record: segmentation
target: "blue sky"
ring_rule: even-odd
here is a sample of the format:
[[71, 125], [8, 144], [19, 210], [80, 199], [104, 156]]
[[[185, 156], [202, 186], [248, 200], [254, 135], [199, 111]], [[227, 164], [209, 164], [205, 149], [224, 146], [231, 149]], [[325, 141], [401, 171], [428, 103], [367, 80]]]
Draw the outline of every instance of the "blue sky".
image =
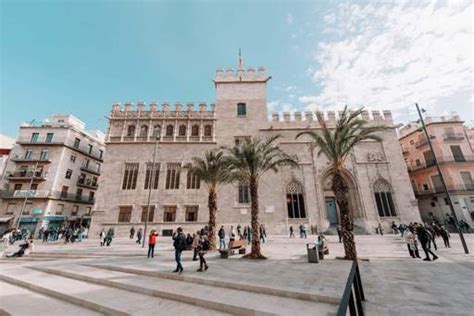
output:
[[345, 2], [340, 1], [18, 1], [2, 0], [0, 4], [0, 70], [0, 97], [1, 133], [15, 136], [20, 122], [34, 120], [39, 121], [57, 112], [73, 114], [85, 121], [88, 127], [105, 130], [107, 114], [112, 103], [129, 101], [214, 102], [214, 89], [211, 80], [217, 67], [236, 67], [238, 50], [242, 49], [246, 66], [264, 66], [273, 78], [267, 91], [270, 111], [294, 110], [337, 109], [347, 104], [355, 106], [363, 105], [376, 109], [392, 109], [398, 121], [413, 119], [413, 102], [420, 102], [433, 115], [449, 114], [454, 110], [469, 122], [474, 120], [472, 86], [472, 5], [470, 1], [405, 3], [382, 1]]

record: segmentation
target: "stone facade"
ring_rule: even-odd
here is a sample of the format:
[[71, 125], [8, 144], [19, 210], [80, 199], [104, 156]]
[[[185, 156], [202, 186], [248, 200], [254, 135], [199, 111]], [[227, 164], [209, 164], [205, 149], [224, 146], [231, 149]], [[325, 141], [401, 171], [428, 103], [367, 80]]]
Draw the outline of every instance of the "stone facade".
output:
[[[95, 200], [95, 194], [105, 152], [104, 135], [101, 131], [93, 131], [87, 132], [83, 122], [71, 115], [56, 114], [50, 119], [40, 124], [24, 124], [20, 127], [19, 136], [13, 148], [3, 176], [1, 186], [0, 217], [16, 222], [21, 215], [21, 227], [37, 232], [39, 227], [67, 225], [79, 222], [84, 225], [90, 222], [90, 217]], [[7, 225], [5, 220], [1, 228], [5, 229]]]
[[[277, 174], [270, 172], [261, 179], [259, 188], [260, 220], [271, 234], [287, 234], [290, 224], [296, 229], [299, 224], [316, 227], [321, 232], [337, 224], [339, 216], [329, 184], [331, 174], [327, 158], [317, 155], [317, 151], [306, 137], [295, 140], [297, 132], [320, 129], [313, 113], [275, 114], [268, 121], [266, 89], [270, 79], [263, 68], [245, 70], [239, 66], [239, 70], [217, 70], [214, 80], [216, 91], [215, 105], [200, 104], [197, 110], [193, 104], [182, 105], [178, 102], [172, 110], [170, 104], [165, 102], [159, 111], [156, 103], [151, 103], [147, 109], [141, 101], [134, 109], [129, 102], [123, 107], [118, 104], [112, 105], [106, 142], [107, 152], [92, 221], [91, 231], [96, 234], [103, 228], [113, 227], [117, 235], [126, 235], [132, 225], [137, 229], [144, 226], [142, 213], [148, 202], [147, 175], [147, 164], [150, 168], [154, 150], [157, 143], [156, 162], [159, 166], [159, 179], [156, 187], [151, 189], [151, 203], [153, 210], [150, 226], [165, 234], [181, 225], [186, 232], [192, 232], [206, 224], [208, 219], [207, 190], [203, 182], [198, 189], [190, 189], [193, 185], [187, 174], [187, 166], [195, 156], [201, 157], [206, 150], [227, 146], [233, 146], [246, 137], [257, 137], [264, 138], [278, 134], [282, 135], [279, 146], [288, 153], [296, 155], [299, 161], [299, 168], [284, 168]], [[419, 220], [419, 214], [391, 116], [390, 111], [376, 112], [365, 112], [363, 116], [373, 124], [383, 124], [389, 127], [383, 134], [384, 142], [366, 142], [357, 147], [347, 160], [346, 175], [350, 184], [351, 198], [357, 232], [372, 232], [380, 220], [387, 227], [392, 222], [409, 222]], [[250, 206], [245, 185], [233, 184], [221, 187], [218, 192], [218, 223], [227, 227], [250, 224]], [[374, 189], [383, 190], [385, 210], [381, 209], [383, 216], [379, 216]], [[326, 116], [330, 125], [337, 119], [337, 113], [329, 111]], [[178, 187], [172, 182], [178, 168], [180, 182]], [[188, 214], [197, 210], [197, 218]]]
[[[444, 177], [458, 219], [466, 221], [470, 226], [474, 225], [474, 158], [472, 128], [467, 128], [457, 115], [442, 117], [427, 117], [425, 121], [426, 127], [431, 139], [434, 151]], [[438, 174], [430, 148], [424, 133], [418, 126], [417, 122], [410, 122], [400, 129], [400, 142], [409, 173], [413, 189], [418, 200], [420, 212], [423, 220], [427, 220], [433, 216], [442, 222], [446, 217], [446, 213], [451, 212], [445, 192]]]

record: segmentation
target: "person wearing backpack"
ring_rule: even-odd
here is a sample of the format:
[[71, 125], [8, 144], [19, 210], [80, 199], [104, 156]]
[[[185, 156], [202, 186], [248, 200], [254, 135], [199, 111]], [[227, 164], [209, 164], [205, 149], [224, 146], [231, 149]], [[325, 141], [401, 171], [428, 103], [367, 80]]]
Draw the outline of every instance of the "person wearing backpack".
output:
[[176, 232], [174, 234], [173, 232], [173, 237], [172, 237], [174, 241], [173, 245], [175, 249], [175, 258], [177, 265], [176, 269], [172, 272], [176, 272], [180, 273], [184, 271], [183, 267], [181, 263], [181, 257], [182, 251], [184, 251], [186, 247], [186, 236], [184, 235], [181, 227], [178, 227]]
[[198, 247], [198, 251], [200, 263], [200, 266], [197, 272], [202, 272], [207, 270], [208, 266], [204, 257], [205, 253], [206, 254], [210, 247], [210, 243], [206, 234], [201, 234], [199, 237]]

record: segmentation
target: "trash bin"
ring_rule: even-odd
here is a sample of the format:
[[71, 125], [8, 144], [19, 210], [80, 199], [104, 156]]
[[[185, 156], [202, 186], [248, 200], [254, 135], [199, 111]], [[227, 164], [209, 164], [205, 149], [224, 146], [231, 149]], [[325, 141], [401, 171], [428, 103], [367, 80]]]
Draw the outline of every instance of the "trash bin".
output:
[[316, 250], [315, 244], [309, 243], [307, 244], [307, 248], [308, 262], [311, 263], [319, 263], [318, 252], [317, 248]]

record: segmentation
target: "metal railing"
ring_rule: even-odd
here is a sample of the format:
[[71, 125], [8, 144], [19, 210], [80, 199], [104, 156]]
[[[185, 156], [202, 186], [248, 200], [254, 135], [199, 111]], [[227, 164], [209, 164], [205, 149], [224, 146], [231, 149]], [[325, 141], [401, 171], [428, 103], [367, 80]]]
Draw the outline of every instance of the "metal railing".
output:
[[349, 307], [349, 314], [353, 316], [357, 315], [362, 316], [364, 315], [363, 303], [361, 302], [365, 301], [365, 297], [361, 280], [358, 264], [355, 260], [352, 265], [342, 297], [338, 307], [337, 316], [343, 316], [347, 315], [347, 311]]
[[[437, 159], [439, 163], [443, 163], [458, 162], [462, 163], [465, 162], [474, 162], [474, 156], [472, 155], [459, 155], [457, 156], [437, 156]], [[409, 171], [413, 171], [425, 168], [427, 168], [435, 166], [435, 165], [434, 161], [431, 161], [427, 162], [421, 162], [419, 165], [413, 164], [406, 165]]]
[[3, 190], [1, 191], [0, 192], [0, 197], [3, 198], [26, 198], [24, 197], [33, 198], [45, 198], [49, 196], [50, 191], [44, 190]]
[[95, 202], [95, 198], [90, 198], [89, 196], [70, 193], [62, 191], [52, 191], [50, 195], [54, 198], [70, 201], [72, 201], [81, 202], [89, 204], [94, 204]]
[[10, 159], [12, 160], [10, 161], [17, 162], [43, 162], [47, 163], [52, 161], [46, 156], [36, 155], [28, 156], [24, 156], [16, 155]]
[[79, 179], [77, 183], [78, 186], [82, 186], [93, 189], [97, 189], [98, 187], [98, 183], [93, 181], [93, 180], [87, 178], [85, 179]]
[[446, 141], [447, 140], [463, 140], [464, 138], [464, 134], [462, 133], [456, 133], [452, 132], [454, 133], [446, 133], [443, 135], [443, 139]]
[[41, 179], [45, 179], [47, 174], [46, 172], [39, 171], [33, 172], [35, 171], [21, 170], [20, 171], [8, 172], [6, 173], [7, 178], [22, 178], [27, 179], [34, 178]]
[[[472, 184], [465, 184], [447, 185], [448, 191], [451, 192], [459, 192], [470, 191], [474, 191], [474, 183], [470, 183]], [[443, 187], [439, 186], [441, 187], [438, 187], [430, 188], [426, 190], [424, 189], [414, 193], [416, 194], [414, 195], [425, 195], [443, 193], [445, 192]]]
[[82, 166], [80, 169], [83, 171], [89, 172], [97, 175], [100, 175], [100, 169], [96, 168], [92, 168], [89, 166]]

